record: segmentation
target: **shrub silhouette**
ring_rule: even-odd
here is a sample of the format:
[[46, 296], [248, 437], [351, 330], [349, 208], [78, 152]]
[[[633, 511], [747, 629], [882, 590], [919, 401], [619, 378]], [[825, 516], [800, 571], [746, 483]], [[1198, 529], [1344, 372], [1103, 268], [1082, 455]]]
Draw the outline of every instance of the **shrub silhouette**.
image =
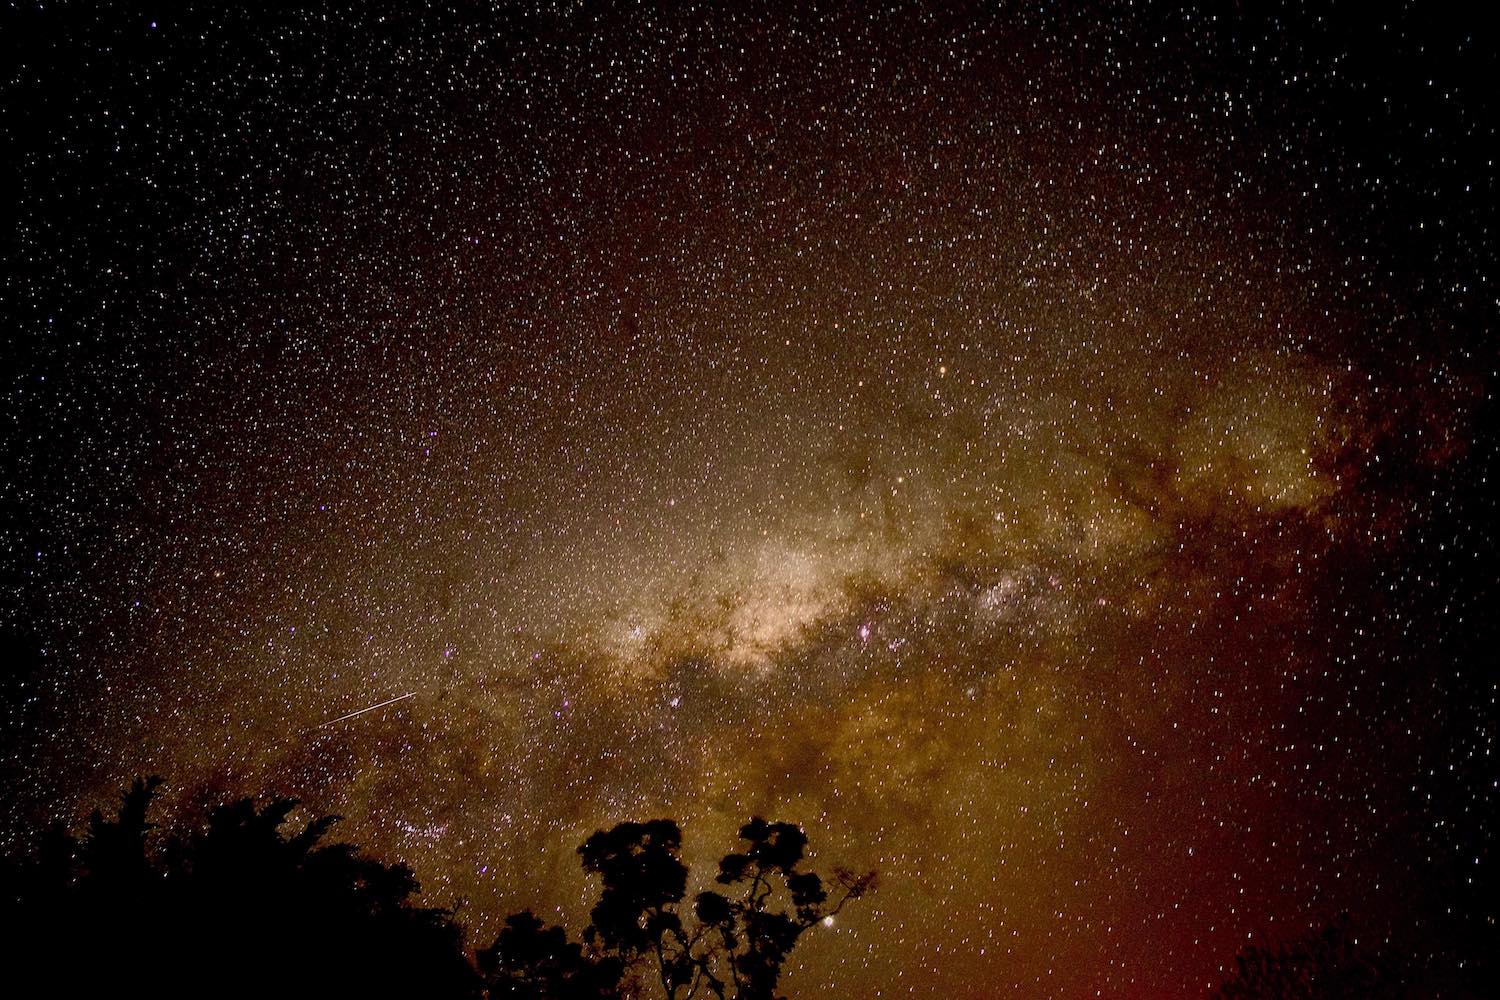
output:
[[511, 915], [493, 945], [477, 955], [480, 970], [485, 978], [489, 996], [498, 1000], [553, 1000], [558, 997], [573, 1000], [608, 1000], [619, 995], [626, 964], [618, 958], [585, 953], [581, 945], [568, 941], [565, 931], [558, 927], [546, 927], [530, 911]]

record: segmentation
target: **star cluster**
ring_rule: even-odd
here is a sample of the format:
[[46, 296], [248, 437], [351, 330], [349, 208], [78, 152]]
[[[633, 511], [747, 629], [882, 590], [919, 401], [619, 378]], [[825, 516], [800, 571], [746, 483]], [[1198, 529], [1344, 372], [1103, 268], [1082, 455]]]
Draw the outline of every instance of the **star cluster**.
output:
[[1202, 996], [1245, 944], [1308, 930], [1344, 909], [1412, 948], [1457, 940], [1493, 864], [1493, 510], [1488, 490], [1494, 372], [1492, 57], [1469, 28], [1408, 9], [1199, 13], [1135, 5], [810, 7], [754, 14], [705, 5], [309, 5], [264, 12], [62, 4], [8, 8], [5, 126], [15, 223], [6, 247], [6, 629], [22, 656], [4, 682], [7, 849], [147, 772], [165, 775], [183, 817], [229, 795], [281, 792], [344, 818], [340, 834], [414, 868], [434, 903], [457, 899], [477, 941], [522, 906], [581, 928], [590, 897], [571, 849], [593, 830], [624, 819], [679, 818], [691, 861], [707, 865], [751, 813], [803, 823], [822, 862], [878, 869], [882, 888], [798, 950], [791, 996]]

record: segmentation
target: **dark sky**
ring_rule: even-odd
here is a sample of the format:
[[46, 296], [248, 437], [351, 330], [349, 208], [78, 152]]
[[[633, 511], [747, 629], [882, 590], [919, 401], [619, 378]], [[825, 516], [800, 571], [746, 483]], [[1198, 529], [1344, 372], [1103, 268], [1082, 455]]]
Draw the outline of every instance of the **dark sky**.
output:
[[578, 930], [590, 896], [571, 849], [598, 826], [666, 814], [683, 821], [690, 862], [716, 858], [751, 812], [805, 824], [821, 864], [878, 868], [881, 890], [803, 944], [787, 984], [793, 997], [1201, 996], [1244, 943], [1282, 939], [1351, 909], [1364, 932], [1447, 962], [1493, 910], [1495, 748], [1493, 405], [1496, 371], [1494, 44], [1458, 5], [1224, 5], [1216, 15], [1140, 4], [812, 6], [747, 15], [740, 4], [172, 5], [23, 3], [0, 13], [6, 226], [4, 281], [3, 745], [0, 847], [21, 852], [47, 822], [71, 822], [138, 773], [162, 774], [183, 817], [229, 795], [281, 792], [345, 817], [340, 834], [415, 869], [435, 904], [454, 900], [483, 943], [506, 912], [530, 905]]

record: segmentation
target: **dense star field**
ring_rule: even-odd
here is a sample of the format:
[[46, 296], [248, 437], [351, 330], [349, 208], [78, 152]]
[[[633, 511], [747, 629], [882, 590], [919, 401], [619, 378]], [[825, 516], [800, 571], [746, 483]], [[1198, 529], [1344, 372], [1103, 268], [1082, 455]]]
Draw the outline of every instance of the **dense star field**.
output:
[[717, 859], [752, 812], [805, 825], [819, 864], [878, 869], [880, 889], [798, 948], [785, 985], [792, 997], [1203, 996], [1246, 944], [1294, 937], [1348, 909], [1369, 936], [1454, 963], [1494, 911], [1495, 717], [1493, 47], [1456, 9], [1226, 7], [1216, 15], [1134, 5], [816, 5], [755, 15], [728, 6], [555, 4], [202, 7], [15, 3], [0, 16], [7, 202], [4, 286], [4, 676], [1, 848], [22, 853], [49, 822], [73, 823], [139, 773], [165, 776], [168, 811], [188, 818], [231, 795], [282, 793], [344, 818], [338, 833], [415, 872], [486, 943], [505, 913], [528, 906], [578, 931], [592, 896], [572, 850], [593, 830], [627, 819], [678, 818], [695, 866]]

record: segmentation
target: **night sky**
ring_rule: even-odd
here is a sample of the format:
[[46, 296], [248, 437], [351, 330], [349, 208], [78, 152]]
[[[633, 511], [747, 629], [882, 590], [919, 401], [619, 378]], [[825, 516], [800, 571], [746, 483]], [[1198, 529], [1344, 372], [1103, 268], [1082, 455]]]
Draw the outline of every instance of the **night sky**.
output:
[[1136, 3], [797, 7], [555, 3], [483, 6], [8, 4], [0, 18], [4, 150], [3, 645], [0, 848], [21, 853], [50, 822], [73, 823], [139, 773], [165, 776], [168, 817], [244, 794], [293, 794], [380, 857], [402, 861], [487, 944], [505, 913], [528, 906], [579, 931], [592, 896], [572, 849], [593, 830], [627, 819], [678, 818], [695, 868], [716, 860], [751, 813], [805, 825], [819, 865], [878, 869], [881, 887], [798, 948], [785, 985], [792, 997], [1202, 997], [1245, 944], [1287, 939], [1349, 910], [1365, 934], [1452, 963], [1493, 913], [1496, 706], [1493, 400], [1496, 372], [1494, 40], [1457, 7], [1223, 5], [1216, 16]]

